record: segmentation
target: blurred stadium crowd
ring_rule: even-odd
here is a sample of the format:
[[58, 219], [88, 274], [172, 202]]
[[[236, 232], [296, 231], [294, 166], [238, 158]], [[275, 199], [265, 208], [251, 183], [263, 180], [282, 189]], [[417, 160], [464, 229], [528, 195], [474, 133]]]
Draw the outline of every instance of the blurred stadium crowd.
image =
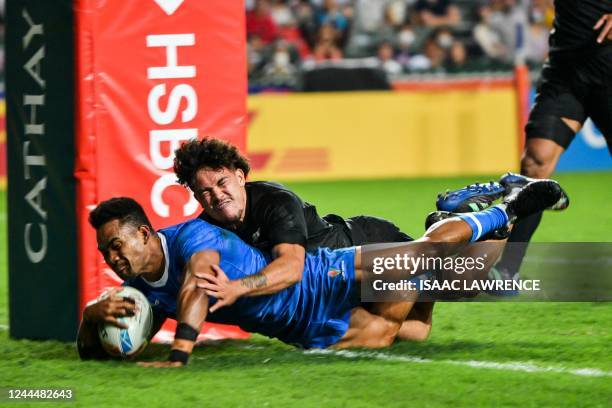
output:
[[548, 36], [554, 16], [553, 0], [246, 0], [249, 82], [251, 90], [272, 87], [299, 88], [300, 72], [319, 66], [341, 65], [348, 63], [380, 68], [391, 78], [423, 73], [444, 74], [508, 71], [517, 60], [538, 68], [546, 57], [548, 49]]

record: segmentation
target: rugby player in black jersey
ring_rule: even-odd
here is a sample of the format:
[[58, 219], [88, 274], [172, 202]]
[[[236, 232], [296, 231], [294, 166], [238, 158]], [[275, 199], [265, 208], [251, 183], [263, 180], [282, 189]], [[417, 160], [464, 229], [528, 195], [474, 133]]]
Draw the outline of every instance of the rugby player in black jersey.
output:
[[[526, 145], [521, 161], [521, 175], [512, 175], [505, 180], [517, 186], [526, 184], [530, 178], [549, 178], [555, 169], [560, 156], [567, 148], [587, 118], [591, 119], [603, 133], [612, 154], [612, 0], [555, 0], [555, 20], [549, 41], [550, 45], [549, 58], [542, 68], [541, 81], [537, 90], [535, 104], [530, 114], [526, 128]], [[509, 238], [509, 242], [528, 242], [540, 223], [542, 212], [527, 218], [516, 224]], [[516, 277], [524, 254], [523, 249], [519, 253], [506, 251], [496, 268], [501, 278]], [[504, 179], [499, 181], [504, 184]]]
[[[279, 184], [265, 181], [247, 182], [246, 178], [250, 170], [248, 162], [234, 146], [219, 140], [206, 138], [200, 141], [194, 140], [183, 145], [176, 152], [174, 170], [180, 183], [191, 189], [204, 210], [200, 217], [213, 224], [231, 230], [250, 245], [273, 255], [273, 261], [260, 273], [262, 286], [281, 278], [275, 289], [280, 290], [301, 280], [304, 263], [305, 253], [313, 251], [320, 247], [339, 248], [375, 243], [412, 241], [411, 237], [403, 232], [391, 222], [377, 217], [359, 216], [345, 219], [333, 213], [320, 218], [315, 206], [304, 201], [296, 194]], [[432, 303], [419, 303], [413, 310], [400, 334], [401, 338], [417, 340], [426, 338], [431, 328]]]

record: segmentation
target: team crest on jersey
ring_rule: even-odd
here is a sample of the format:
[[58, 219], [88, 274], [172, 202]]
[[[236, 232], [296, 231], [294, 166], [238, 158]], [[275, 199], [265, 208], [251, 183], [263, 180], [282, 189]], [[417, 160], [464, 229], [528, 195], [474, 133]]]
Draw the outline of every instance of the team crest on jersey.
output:
[[341, 276], [344, 280], [344, 263], [342, 260], [340, 267], [341, 268], [330, 268], [328, 271], [328, 277], [331, 278], [336, 278], [337, 276]]

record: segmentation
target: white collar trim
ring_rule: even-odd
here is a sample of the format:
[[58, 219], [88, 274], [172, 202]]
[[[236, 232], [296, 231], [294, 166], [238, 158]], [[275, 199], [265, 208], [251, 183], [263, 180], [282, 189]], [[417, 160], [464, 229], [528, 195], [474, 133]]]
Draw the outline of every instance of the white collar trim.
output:
[[157, 288], [165, 286], [167, 282], [169, 273], [169, 258], [168, 253], [167, 242], [165, 237], [162, 232], [157, 234], [160, 239], [164, 257], [164, 271], [162, 276], [158, 281], [151, 282], [143, 278], [143, 281], [150, 286]]

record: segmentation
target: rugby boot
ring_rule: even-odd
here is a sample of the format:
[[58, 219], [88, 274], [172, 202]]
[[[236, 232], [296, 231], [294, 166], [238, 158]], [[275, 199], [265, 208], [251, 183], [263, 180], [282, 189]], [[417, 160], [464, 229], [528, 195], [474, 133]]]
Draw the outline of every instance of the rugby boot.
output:
[[[517, 219], [523, 218], [550, 208], [559, 203], [567, 195], [558, 183], [553, 180], [543, 179], [532, 181], [526, 184], [521, 188], [512, 192], [503, 199], [502, 203], [506, 205], [506, 210], [510, 222], [514, 222]], [[566, 201], [564, 205], [567, 207], [570, 201]]]
[[[509, 196], [518, 192], [523, 187], [529, 183], [539, 179], [530, 178], [526, 176], [519, 174], [509, 172], [506, 173], [500, 178], [499, 183], [504, 187], [505, 191], [504, 196]], [[547, 210], [560, 211], [568, 207], [570, 202], [569, 197], [565, 191], [561, 189], [562, 194], [557, 202], [550, 206]]]
[[488, 183], [478, 183], [472, 184], [460, 189], [449, 191], [443, 194], [439, 194], [436, 201], [436, 208], [441, 211], [445, 211], [459, 213], [479, 211], [490, 207], [493, 202], [503, 196], [506, 190], [501, 184], [492, 181]]

